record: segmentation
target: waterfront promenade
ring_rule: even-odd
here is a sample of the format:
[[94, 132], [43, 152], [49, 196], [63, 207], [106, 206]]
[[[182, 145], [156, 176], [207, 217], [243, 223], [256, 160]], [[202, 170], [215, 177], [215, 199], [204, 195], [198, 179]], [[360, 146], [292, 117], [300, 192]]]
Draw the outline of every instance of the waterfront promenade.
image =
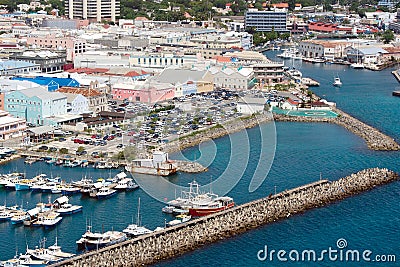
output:
[[247, 203], [225, 211], [190, 221], [184, 224], [166, 229], [118, 244], [95, 251], [83, 254], [62, 262], [51, 265], [52, 266], [137, 266], [153, 264], [161, 260], [174, 257], [195, 249], [206, 244], [230, 237], [265, 224], [284, 219], [293, 215], [313, 208], [320, 207], [365, 191], [372, 189], [377, 186], [389, 183], [400, 178], [397, 174], [387, 169], [374, 168], [363, 170], [335, 181], [322, 180]]

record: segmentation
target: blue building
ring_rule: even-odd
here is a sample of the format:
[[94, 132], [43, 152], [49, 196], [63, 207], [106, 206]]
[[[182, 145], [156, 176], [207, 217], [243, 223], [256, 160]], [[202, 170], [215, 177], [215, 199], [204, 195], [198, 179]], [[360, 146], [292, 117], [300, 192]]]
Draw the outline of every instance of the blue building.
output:
[[38, 76], [34, 78], [24, 77], [15, 77], [11, 79], [18, 80], [25, 80], [33, 82], [39, 85], [46, 86], [48, 90], [48, 91], [52, 92], [57, 90], [61, 87], [67, 86], [70, 87], [78, 87], [80, 86], [79, 82], [72, 78], [62, 78], [48, 77]]
[[36, 72], [40, 72], [40, 66], [41, 65], [28, 62], [13, 60], [6, 60], [8, 61], [4, 61], [0, 62], [0, 75], [3, 76], [20, 75], [24, 73]]
[[45, 89], [41, 87], [13, 91], [6, 93], [4, 100], [4, 109], [9, 112], [13, 116], [19, 118], [24, 118], [26, 122], [35, 125], [42, 125], [46, 124], [48, 118], [55, 116], [66, 114], [67, 110], [67, 98], [64, 94], [56, 92], [49, 92]]

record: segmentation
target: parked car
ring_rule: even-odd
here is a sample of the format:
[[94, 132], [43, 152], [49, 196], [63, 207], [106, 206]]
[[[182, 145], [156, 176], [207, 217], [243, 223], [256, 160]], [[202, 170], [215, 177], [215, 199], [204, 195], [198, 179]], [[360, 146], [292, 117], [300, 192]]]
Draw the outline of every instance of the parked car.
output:
[[81, 151], [77, 151], [76, 154], [76, 155], [81, 156], [82, 155], [86, 155], [87, 153], [87, 151], [85, 150]]
[[56, 152], [57, 150], [58, 149], [54, 147], [50, 147], [49, 150], [51, 152]]
[[66, 141], [66, 138], [59, 138], [58, 141], [62, 142]]
[[43, 145], [44, 146], [40, 146], [38, 149], [38, 150], [43, 151], [47, 151], [49, 148], [47, 146]]

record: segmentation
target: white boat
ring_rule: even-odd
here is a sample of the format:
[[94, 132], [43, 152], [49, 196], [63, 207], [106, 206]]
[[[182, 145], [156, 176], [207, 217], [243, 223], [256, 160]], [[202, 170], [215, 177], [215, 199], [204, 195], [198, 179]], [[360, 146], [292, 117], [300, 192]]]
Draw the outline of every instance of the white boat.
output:
[[23, 211], [20, 211], [18, 212], [11, 217], [11, 219], [10, 219], [12, 224], [16, 224], [23, 223], [23, 221], [29, 218], [29, 214], [27, 212]]
[[63, 196], [59, 198], [58, 198], [53, 202], [55, 209], [55, 211], [59, 213], [63, 216], [64, 215], [73, 214], [82, 211], [82, 206], [77, 205], [73, 205], [69, 203], [69, 200], [67, 196]]
[[177, 218], [167, 223], [167, 226], [173, 226], [184, 223], [190, 220], [191, 218], [191, 216], [189, 215], [185, 215], [181, 214], [183, 215], [179, 215], [175, 217]]
[[363, 69], [364, 68], [364, 64], [363, 63], [355, 62], [357, 63], [352, 63], [350, 66], [351, 68], [356, 69]]
[[125, 178], [121, 180], [120, 180], [116, 186], [115, 185], [115, 189], [120, 190], [131, 190], [135, 189], [139, 187], [136, 183], [134, 183], [132, 178]]
[[0, 262], [0, 266], [9, 267], [19, 267], [19, 266], [23, 267], [27, 266], [32, 267], [45, 267], [48, 263], [48, 261], [42, 260], [36, 260], [32, 259], [32, 256], [28, 254], [21, 254], [18, 256], [16, 256], [12, 259], [10, 259], [6, 261]]
[[152, 231], [142, 226], [138, 226], [137, 224], [129, 224], [128, 227], [123, 230], [123, 233], [127, 234], [129, 236], [134, 237], [146, 234], [152, 233]]
[[125, 241], [127, 238], [126, 234], [121, 232], [115, 231], [108, 231], [104, 233], [95, 233], [91, 232], [91, 226], [88, 226], [88, 230], [83, 234], [81, 238], [77, 241], [76, 242], [78, 246], [78, 250], [85, 250], [83, 249], [89, 250], [101, 248], [106, 246], [111, 245]]
[[162, 212], [170, 214], [172, 214], [174, 209], [177, 209], [173, 206], [166, 206], [162, 208]]
[[341, 87], [342, 85], [342, 83], [339, 77], [338, 76], [334, 78], [333, 86], [337, 87]]
[[62, 251], [60, 246], [58, 246], [57, 241], [57, 236], [55, 244], [47, 248], [45, 248], [45, 243], [47, 239], [43, 238], [40, 242], [40, 246], [34, 249], [27, 249], [27, 254], [31, 255], [34, 258], [52, 263], [55, 262], [72, 257], [75, 255], [71, 253], [67, 253]]
[[42, 215], [41, 224], [43, 226], [46, 228], [49, 228], [54, 226], [61, 222], [62, 218], [58, 212], [51, 211]]
[[104, 186], [100, 188], [96, 194], [96, 197], [99, 199], [108, 198], [112, 196], [117, 193], [117, 190], [112, 189], [107, 186]]
[[131, 172], [146, 174], [161, 176], [166, 176], [171, 175], [177, 172], [177, 168], [173, 161], [169, 160], [168, 153], [161, 151], [154, 151], [151, 159], [137, 159], [130, 162], [132, 163], [128, 165], [124, 168], [128, 171]]

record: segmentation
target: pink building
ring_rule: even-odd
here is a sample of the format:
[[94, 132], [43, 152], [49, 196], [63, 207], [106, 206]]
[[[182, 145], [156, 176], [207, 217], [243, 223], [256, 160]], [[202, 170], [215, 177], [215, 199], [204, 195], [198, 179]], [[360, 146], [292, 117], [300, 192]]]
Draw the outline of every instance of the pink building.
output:
[[57, 37], [53, 33], [45, 36], [32, 36], [27, 38], [27, 46], [35, 45], [36, 47], [45, 48], [57, 49], [61, 47], [67, 50], [67, 61], [73, 61], [74, 55], [82, 53], [86, 51], [86, 40], [82, 39], [79, 39], [71, 37]]
[[173, 98], [175, 94], [175, 89], [171, 84], [165, 83], [159, 83], [153, 82], [150, 84], [142, 82], [142, 83], [138, 82], [134, 84], [114, 84], [112, 91], [112, 95], [114, 100], [122, 100], [127, 99], [132, 102], [155, 103], [161, 101], [167, 100]]

